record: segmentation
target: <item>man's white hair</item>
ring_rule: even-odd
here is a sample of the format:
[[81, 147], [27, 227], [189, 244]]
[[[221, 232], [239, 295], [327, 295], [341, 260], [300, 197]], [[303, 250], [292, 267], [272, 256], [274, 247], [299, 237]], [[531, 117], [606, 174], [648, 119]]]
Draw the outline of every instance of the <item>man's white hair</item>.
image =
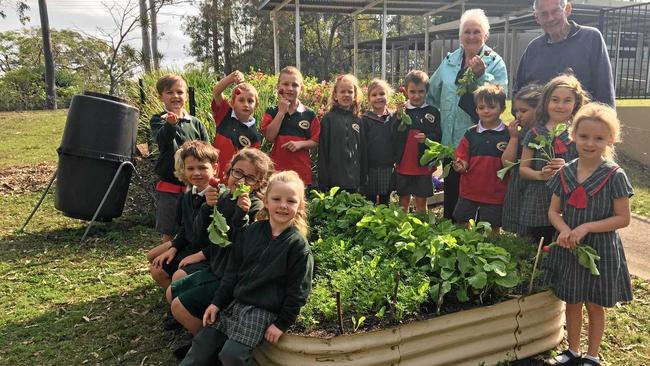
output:
[[[559, 4], [561, 8], [565, 8], [568, 2], [568, 0], [560, 0], [560, 4]], [[539, 3], [542, 0], [534, 0], [533, 9], [536, 10], [538, 9]]]

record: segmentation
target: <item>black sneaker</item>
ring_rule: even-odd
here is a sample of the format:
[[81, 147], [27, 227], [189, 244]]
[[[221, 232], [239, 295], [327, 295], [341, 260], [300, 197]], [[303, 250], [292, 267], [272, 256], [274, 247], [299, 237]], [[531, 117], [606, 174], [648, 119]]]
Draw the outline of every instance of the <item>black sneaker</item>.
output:
[[169, 331], [174, 330], [183, 329], [183, 327], [173, 316], [170, 312], [168, 312], [163, 320], [163, 329]]
[[[567, 349], [563, 352], [554, 358], [549, 361], [549, 365], [560, 365], [575, 366], [580, 365], [583, 360], [581, 356], [579, 355], [577, 356], [573, 355], [573, 353]], [[559, 357], [560, 356], [565, 356], [568, 358], [566, 362], [563, 362], [557, 361], [557, 357]]]

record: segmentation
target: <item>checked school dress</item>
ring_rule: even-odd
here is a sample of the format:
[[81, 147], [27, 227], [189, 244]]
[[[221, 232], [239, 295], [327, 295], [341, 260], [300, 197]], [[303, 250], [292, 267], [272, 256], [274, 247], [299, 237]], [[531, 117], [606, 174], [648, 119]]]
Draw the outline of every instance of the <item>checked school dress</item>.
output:
[[[527, 228], [520, 223], [521, 219], [521, 210], [526, 186], [528, 181], [521, 178], [519, 171], [519, 164], [510, 169], [509, 174], [509, 179], [503, 203], [502, 212], [502, 228], [507, 231], [521, 235], [527, 234]], [[519, 133], [519, 144], [517, 148], [517, 160], [521, 158], [521, 154], [523, 149], [523, 141], [529, 129], [524, 126]]]
[[[570, 304], [589, 302], [605, 307], [612, 307], [618, 302], [631, 301], [633, 297], [630, 276], [621, 240], [616, 231], [600, 233], [589, 233], [582, 239], [581, 244], [588, 245], [595, 249], [601, 258], [597, 264], [601, 276], [593, 276], [588, 269], [579, 265], [577, 257], [567, 249], [553, 246], [543, 266], [545, 270], [542, 280], [551, 287], [558, 298]], [[553, 192], [561, 198], [562, 216], [569, 227], [573, 229], [584, 223], [606, 219], [614, 215], [613, 205], [615, 199], [633, 196], [632, 187], [624, 171], [611, 161], [603, 162], [590, 177], [580, 184], [577, 178], [578, 158], [563, 167], [547, 184]]]
[[[551, 190], [547, 185], [545, 181], [538, 181], [528, 180], [524, 193], [520, 212], [521, 218], [520, 224], [528, 228], [535, 227], [550, 226], [551, 224], [548, 218], [548, 211], [552, 194]], [[566, 130], [555, 138], [553, 142], [555, 151], [555, 157], [562, 158], [567, 162], [577, 158], [577, 151], [574, 143], [570, 138], [568, 131]], [[526, 148], [530, 142], [535, 142], [535, 136], [542, 135], [548, 137], [550, 133], [543, 124], [538, 124], [527, 133], [522, 144]], [[541, 170], [546, 163], [539, 160], [533, 160], [530, 165], [533, 170]], [[542, 153], [538, 150], [534, 150], [533, 158], [543, 158]]]

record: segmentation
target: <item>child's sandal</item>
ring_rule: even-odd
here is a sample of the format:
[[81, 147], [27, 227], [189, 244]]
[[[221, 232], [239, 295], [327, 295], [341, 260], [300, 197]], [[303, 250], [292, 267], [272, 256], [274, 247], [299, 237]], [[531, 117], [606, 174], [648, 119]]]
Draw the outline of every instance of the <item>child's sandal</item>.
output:
[[600, 362], [587, 358], [582, 358], [581, 361], [580, 366], [601, 366]]
[[568, 349], [557, 356], [566, 356], [568, 359], [564, 362], [557, 361], [557, 357], [553, 359], [550, 363], [552, 365], [559, 365], [574, 366], [581, 365], [584, 360], [580, 355], [576, 356], [569, 350]]

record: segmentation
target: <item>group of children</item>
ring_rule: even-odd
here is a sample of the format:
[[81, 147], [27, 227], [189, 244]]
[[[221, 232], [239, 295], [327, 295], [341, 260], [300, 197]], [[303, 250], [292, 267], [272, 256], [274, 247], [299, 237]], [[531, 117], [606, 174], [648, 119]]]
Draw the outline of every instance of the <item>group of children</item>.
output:
[[[441, 141], [440, 111], [425, 102], [428, 77], [423, 71], [410, 71], [405, 78], [406, 103], [402, 106], [411, 123], [403, 123], [398, 112], [387, 108], [393, 89], [384, 80], [374, 79], [367, 86], [368, 111], [361, 111], [363, 92], [354, 75], [337, 76], [330, 93], [329, 110], [321, 119], [299, 99], [303, 86], [302, 73], [293, 66], [282, 69], [277, 82], [278, 105], [267, 109], [260, 124], [252, 116], [260, 100], [255, 89], [238, 70], [219, 81], [213, 89], [212, 110], [217, 132], [211, 146], [202, 122], [184, 112], [187, 84], [177, 75], [165, 75], [156, 86], [166, 110], [150, 120], [154, 139], [159, 146], [156, 227], [163, 235], [163, 242], [148, 253], [152, 278], [165, 289], [172, 315], [167, 324], [177, 321], [194, 336], [192, 344], [177, 352], [184, 365], [206, 364], [249, 365], [252, 349], [264, 339], [273, 343], [292, 325], [310, 293], [313, 262], [306, 236], [305, 187], [313, 186], [310, 150], [318, 148], [318, 189], [325, 191], [336, 186], [346, 191], [363, 193], [371, 202], [387, 204], [396, 189], [400, 206], [408, 210], [413, 196], [417, 213], [427, 211], [426, 199], [433, 194], [432, 174], [437, 167], [419, 164], [427, 140]], [[461, 175], [460, 196], [453, 215], [460, 224], [474, 218], [490, 222], [496, 231], [500, 228], [550, 243], [559, 232], [546, 264], [546, 280], [567, 304], [568, 350], [555, 359], [559, 364], [598, 364], [598, 349], [604, 326], [604, 307], [632, 299], [630, 281], [620, 240], [614, 230], [629, 223], [629, 198], [633, 191], [623, 171], [612, 160], [612, 144], [618, 141], [620, 125], [612, 108], [590, 102], [574, 76], [560, 75], [543, 86], [530, 85], [520, 90], [512, 101], [517, 119], [506, 126], [500, 119], [506, 103], [505, 91], [498, 85], [481, 85], [474, 93], [478, 123], [467, 131], [456, 149], [452, 168]], [[603, 258], [600, 278], [589, 274], [568, 250], [579, 244], [593, 245]], [[212, 245], [207, 234], [215, 208], [227, 220], [229, 246]], [[589, 351], [581, 359], [579, 341], [583, 302], [589, 311]], [[504, 180], [497, 177], [498, 170], [519, 160], [520, 168], [511, 169]], [[259, 150], [263, 137], [273, 144], [270, 156]], [[250, 193], [233, 194], [242, 183], [251, 188]], [[222, 94], [233, 83], [234, 87], [229, 101]], [[569, 130], [556, 127], [565, 123]]]

